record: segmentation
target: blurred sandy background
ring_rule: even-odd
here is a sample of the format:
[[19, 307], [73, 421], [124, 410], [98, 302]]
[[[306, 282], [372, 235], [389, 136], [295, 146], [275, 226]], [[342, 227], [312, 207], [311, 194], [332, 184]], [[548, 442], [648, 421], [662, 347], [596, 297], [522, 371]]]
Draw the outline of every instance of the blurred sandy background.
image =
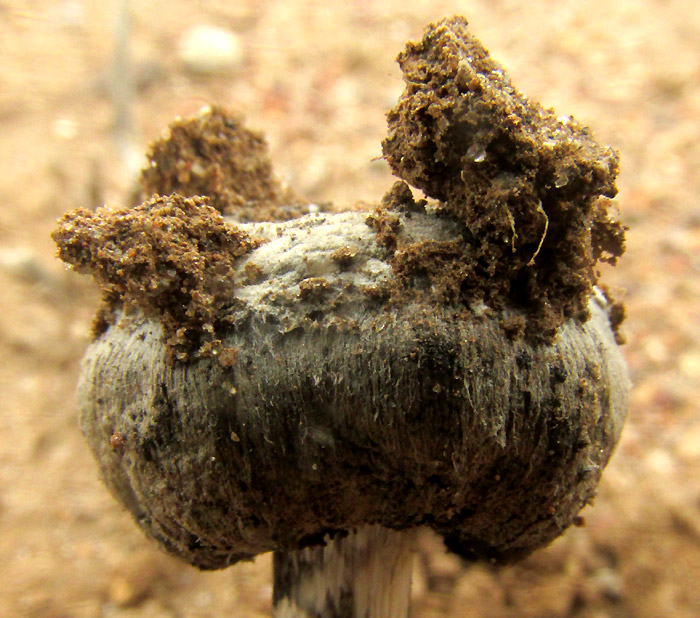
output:
[[[156, 551], [99, 483], [95, 466], [77, 428], [73, 390], [97, 295], [89, 281], [66, 271], [56, 260], [49, 234], [58, 215], [72, 207], [125, 203], [135, 156], [177, 115], [189, 115], [211, 101], [246, 115], [249, 126], [266, 131], [278, 173], [305, 198], [342, 204], [377, 201], [391, 182], [379, 145], [385, 131], [384, 114], [403, 88], [394, 58], [408, 38], [419, 38], [426, 22], [460, 12], [521, 90], [562, 114], [572, 114], [621, 151], [620, 208], [629, 227], [627, 255], [606, 282], [627, 292], [626, 353], [635, 387], [625, 436], [604, 478], [595, 506], [584, 509], [586, 523], [520, 565], [497, 571], [466, 565], [443, 553], [435, 538], [422, 536], [414, 571], [413, 617], [687, 617], [700, 615], [700, 157], [700, 8], [696, 0], [462, 1], [385, 0], [133, 2], [128, 40], [134, 79], [133, 95], [123, 90], [127, 114], [117, 123], [113, 81], [119, 2], [20, 0], [0, 2], [0, 603], [0, 617], [258, 617], [271, 610], [270, 556], [217, 573], [200, 573]], [[196, 25], [215, 25], [227, 33], [219, 48], [211, 35], [185, 53], [183, 44]], [[218, 74], [200, 74], [219, 57]]]

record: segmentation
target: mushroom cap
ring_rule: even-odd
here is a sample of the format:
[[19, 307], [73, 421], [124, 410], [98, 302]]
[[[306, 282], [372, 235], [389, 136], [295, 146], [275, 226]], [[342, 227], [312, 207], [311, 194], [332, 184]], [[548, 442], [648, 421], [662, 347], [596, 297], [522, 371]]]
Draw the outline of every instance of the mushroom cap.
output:
[[270, 550], [295, 551], [368, 524], [399, 530], [426, 525], [444, 537], [448, 549], [466, 558], [506, 561], [520, 558], [557, 537], [591, 499], [624, 423], [629, 383], [614, 331], [621, 315], [596, 288], [598, 261], [614, 262], [624, 249], [624, 227], [609, 210], [617, 167], [616, 153], [595, 143], [587, 129], [525, 99], [467, 30], [466, 19], [454, 17], [429, 26], [421, 43], [409, 43], [399, 58], [407, 87], [388, 117], [390, 130], [382, 151], [396, 175], [443, 204], [415, 201], [406, 183], [396, 183], [376, 212], [311, 215], [283, 223], [226, 223], [219, 213], [232, 213], [231, 204], [266, 203], [269, 208], [236, 217], [254, 221], [285, 206], [259, 138], [213, 109], [180, 125], [152, 153], [151, 175], [144, 175], [144, 190], [206, 197], [156, 196], [126, 214], [77, 211], [66, 215], [55, 235], [62, 258], [98, 279], [106, 302], [96, 339], [86, 352], [79, 387], [80, 421], [107, 485], [145, 531], [166, 550], [201, 568], [219, 568]]
[[[397, 530], [424, 525], [442, 535], [448, 548], [463, 557], [507, 561], [523, 557], [561, 534], [592, 496], [624, 423], [629, 379], [610, 326], [605, 298], [595, 291], [589, 302], [589, 320], [566, 319], [550, 342], [510, 336], [502, 324], [522, 314], [522, 309], [459, 306], [437, 301], [430, 287], [391, 306], [381, 298], [394, 279], [384, 246], [366, 223], [367, 213], [311, 215], [285, 223], [246, 224], [240, 227], [262, 244], [235, 262], [237, 282], [225, 311], [221, 350], [229, 353], [175, 362], [169, 357], [160, 323], [135, 310], [121, 311], [86, 351], [79, 386], [80, 424], [98, 461], [104, 481], [145, 532], [169, 552], [203, 569], [221, 568], [270, 550], [293, 551], [322, 542], [323, 537], [373, 523]], [[458, 234], [457, 224], [432, 212], [397, 214], [402, 242], [442, 241]]]

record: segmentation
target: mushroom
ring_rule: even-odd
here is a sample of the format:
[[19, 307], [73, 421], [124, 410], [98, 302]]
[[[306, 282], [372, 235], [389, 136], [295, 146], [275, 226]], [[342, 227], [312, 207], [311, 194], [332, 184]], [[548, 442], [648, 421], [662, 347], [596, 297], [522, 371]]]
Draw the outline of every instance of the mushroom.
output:
[[[155, 195], [130, 211], [68, 212], [54, 234], [61, 258], [100, 282], [105, 301], [82, 366], [78, 390], [81, 427], [98, 462], [104, 482], [148, 536], [168, 552], [200, 568], [216, 570], [273, 550], [275, 616], [400, 618], [409, 614], [412, 538], [416, 527], [431, 527], [458, 556], [501, 563], [520, 559], [559, 536], [592, 498], [624, 423], [629, 382], [618, 344], [621, 310], [597, 284], [597, 261], [614, 262], [623, 249], [624, 229], [609, 212], [617, 165], [616, 153], [595, 143], [588, 130], [527, 100], [468, 32], [464, 18], [456, 17], [428, 26], [422, 42], [410, 43], [399, 57], [407, 87], [390, 118], [384, 156], [400, 178], [374, 212], [314, 213], [283, 221], [238, 220], [193, 193], [189, 177], [152, 164], [148, 187], [158, 191], [158, 171], [168, 178], [169, 196]], [[200, 153], [188, 170], [202, 176], [226, 155], [226, 139], [209, 149], [212, 125], [222, 122], [243, 137], [251, 135], [219, 109], [209, 109], [190, 121], [170, 156], [176, 164], [186, 151]], [[267, 204], [277, 213], [284, 191], [267, 191]], [[406, 181], [432, 200], [416, 200]], [[198, 181], [197, 192], [206, 196], [209, 186]], [[209, 174], [222, 192], [221, 174]], [[270, 180], [269, 165], [255, 168]]]

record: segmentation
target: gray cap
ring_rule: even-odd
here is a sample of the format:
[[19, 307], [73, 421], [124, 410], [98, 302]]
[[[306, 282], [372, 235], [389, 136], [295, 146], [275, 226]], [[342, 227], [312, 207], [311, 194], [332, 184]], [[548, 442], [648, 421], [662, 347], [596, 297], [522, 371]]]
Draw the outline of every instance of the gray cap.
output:
[[[103, 480], [146, 532], [170, 552], [202, 568], [220, 568], [265, 551], [298, 549], [321, 541], [326, 533], [347, 531], [368, 523], [399, 529], [425, 525], [444, 537], [448, 548], [464, 557], [505, 561], [521, 557], [557, 537], [593, 497], [598, 480], [618, 438], [624, 420], [629, 379], [609, 324], [604, 296], [594, 291], [588, 321], [566, 320], [550, 343], [509, 336], [501, 324], [517, 310], [494, 311], [482, 306], [465, 311], [439, 303], [428, 293], [393, 308], [377, 299], [376, 290], [387, 289], [393, 278], [390, 263], [363, 213], [310, 215], [287, 223], [242, 225], [252, 238], [266, 241], [237, 262], [239, 284], [233, 289], [222, 348], [237, 351], [234, 362], [221, 362], [217, 355], [172, 363], [158, 322], [133, 311], [116, 315], [115, 322], [87, 350], [79, 385], [80, 424], [101, 466]], [[455, 224], [431, 212], [400, 214], [400, 242], [442, 241], [457, 233]]]

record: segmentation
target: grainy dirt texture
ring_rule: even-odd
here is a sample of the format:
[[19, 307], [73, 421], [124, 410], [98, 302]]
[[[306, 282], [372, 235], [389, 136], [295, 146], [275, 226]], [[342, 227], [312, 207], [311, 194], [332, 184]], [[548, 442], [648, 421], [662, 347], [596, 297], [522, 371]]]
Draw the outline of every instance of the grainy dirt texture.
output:
[[[397, 2], [208, 1], [196, 3], [132, 2], [131, 52], [135, 91], [132, 110], [136, 151], [141, 154], [176, 116], [189, 117], [211, 103], [244, 115], [251, 130], [264, 130], [279, 177], [312, 203], [377, 203], [393, 180], [378, 144], [386, 132], [386, 110], [394, 106], [405, 86], [395, 57], [409, 39], [420, 40], [426, 23], [464, 12], [473, 31], [526, 95], [594, 127], [597, 139], [620, 150], [617, 202], [628, 231], [626, 253], [614, 270], [602, 264], [603, 278], [627, 308], [625, 353], [634, 383], [628, 423], [593, 504], [582, 512], [581, 526], [519, 564], [499, 569], [468, 565], [445, 553], [437, 535], [421, 535], [414, 566], [413, 618], [671, 617], [694, 618], [700, 614], [700, 324], [700, 55], [700, 17], [696, 0], [553, 2], [538, 0]], [[91, 337], [91, 321], [99, 298], [92, 282], [62, 268], [50, 235], [62, 213], [78, 207], [126, 206], [138, 179], [126, 174], [113, 129], [115, 115], [109, 85], [115, 37], [113, 3], [13, 0], [0, 4], [0, 85], [0, 194], [4, 197], [0, 215], [0, 389], [3, 411], [0, 417], [0, 615], [20, 618], [153, 618], [266, 617], [271, 611], [271, 557], [266, 555], [223, 571], [202, 573], [169, 557], [150, 544], [104, 487], [78, 427], [74, 394], [80, 360]], [[189, 26], [205, 23], [227, 28], [241, 42], [241, 56], [231, 73], [206, 77], [189, 73], [174, 51]], [[380, 289], [366, 289], [368, 302], [382, 302]]]
[[79, 272], [91, 274], [100, 287], [103, 297], [103, 305], [99, 310], [94, 324], [95, 336], [99, 337], [113, 320], [112, 315], [117, 308], [125, 305], [127, 310], [138, 308], [147, 316], [161, 322], [170, 359], [187, 360], [189, 351], [205, 355], [219, 351], [220, 340], [216, 332], [221, 328], [222, 310], [230, 301], [234, 285], [233, 266], [236, 260], [257, 245], [243, 231], [225, 222], [221, 215], [209, 205], [208, 197], [187, 198], [174, 194], [166, 197], [156, 196], [140, 205], [123, 211], [114, 211], [102, 208], [94, 212], [83, 209], [73, 210], [62, 217], [53, 237], [57, 244], [59, 257]]
[[194, 117], [172, 121], [166, 134], [152, 143], [147, 154], [148, 163], [141, 172], [140, 183], [142, 188], [141, 199], [146, 199], [153, 194], [166, 195], [177, 193], [186, 197], [207, 196], [212, 206], [225, 215], [233, 215], [243, 221], [278, 220], [293, 218], [302, 212], [294, 206], [295, 198], [274, 176], [267, 145], [262, 134], [245, 129], [242, 119], [217, 107], [203, 109]]
[[468, 29], [467, 20], [461, 17], [445, 19], [427, 27], [422, 41], [409, 43], [397, 59], [407, 85], [398, 103], [388, 114], [389, 134], [383, 143], [384, 156], [396, 175], [444, 204], [445, 211], [465, 225], [464, 243], [407, 247], [397, 254], [397, 270], [408, 284], [413, 274], [428, 272], [441, 288], [452, 287], [447, 299], [459, 298], [467, 305], [482, 301], [498, 307], [510, 303], [525, 309], [531, 318], [530, 337], [551, 338], [566, 317], [586, 318], [588, 298], [597, 279], [595, 268], [599, 259], [614, 264], [624, 250], [624, 226], [610, 215], [610, 200], [617, 192], [618, 157], [610, 147], [599, 146], [588, 130], [570, 116], [562, 116], [530, 100], [513, 87], [504, 69], [495, 61]]

